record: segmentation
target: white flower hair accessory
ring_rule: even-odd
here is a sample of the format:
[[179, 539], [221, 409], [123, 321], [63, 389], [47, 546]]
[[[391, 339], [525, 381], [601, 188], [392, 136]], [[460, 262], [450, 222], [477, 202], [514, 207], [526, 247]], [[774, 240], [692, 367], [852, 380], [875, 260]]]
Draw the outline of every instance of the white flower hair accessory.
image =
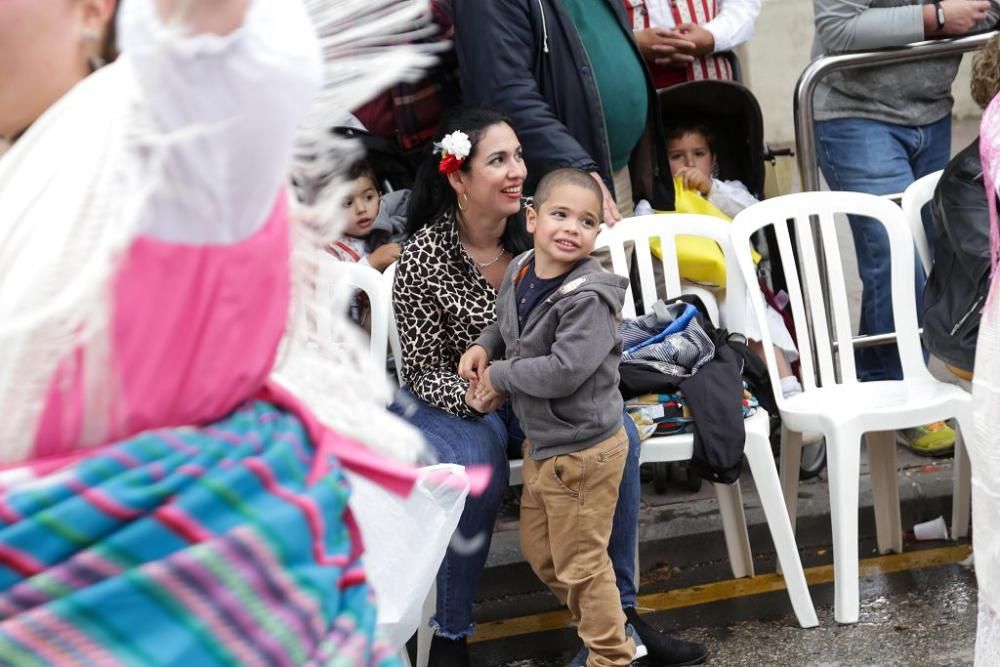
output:
[[458, 170], [471, 153], [471, 142], [467, 134], [458, 129], [444, 136], [441, 141], [434, 144], [436, 153], [440, 155], [439, 173], [447, 175]]

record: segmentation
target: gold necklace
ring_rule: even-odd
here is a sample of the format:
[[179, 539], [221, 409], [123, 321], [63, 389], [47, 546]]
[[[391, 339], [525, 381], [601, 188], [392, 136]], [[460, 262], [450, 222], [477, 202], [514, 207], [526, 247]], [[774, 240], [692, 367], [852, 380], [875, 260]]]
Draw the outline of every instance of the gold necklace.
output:
[[467, 254], [479, 268], [487, 268], [497, 263], [503, 256], [506, 252], [506, 249], [501, 244], [499, 252], [492, 260], [484, 263], [480, 262], [473, 257], [470, 251], [462, 244], [463, 248]]

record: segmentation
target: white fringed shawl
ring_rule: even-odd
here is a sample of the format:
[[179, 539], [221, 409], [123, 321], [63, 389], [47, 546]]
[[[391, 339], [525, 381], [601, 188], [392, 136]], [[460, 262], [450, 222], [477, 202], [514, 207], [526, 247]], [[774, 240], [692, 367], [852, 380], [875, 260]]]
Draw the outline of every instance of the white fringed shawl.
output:
[[[110, 314], [109, 285], [119, 258], [136, 235], [139, 209], [149, 189], [169, 186], [156, 179], [156, 136], [135, 100], [138, 93], [125, 55], [119, 62], [88, 77], [43, 114], [0, 160], [0, 407], [0, 464], [24, 460], [30, 452], [47, 392], [58, 364], [78, 349], [84, 349], [88, 403], [84, 424], [87, 444], [99, 444], [106, 427], [101, 420], [116, 384], [108, 354], [106, 329]], [[316, 28], [326, 65], [324, 86], [305, 123], [303, 137], [325, 129], [325, 119], [356, 107], [399, 79], [414, 77], [434, 60], [427, 47], [409, 43], [427, 35], [427, 0], [302, 0]], [[332, 340], [319, 340], [294, 327], [285, 340], [282, 366], [276, 377], [308, 404], [323, 422], [399, 458], [413, 460], [420, 443], [417, 435], [383, 410], [387, 392], [383, 370], [372, 368], [359, 337], [345, 317], [340, 317], [343, 331]], [[308, 279], [314, 251], [339, 229], [301, 232], [296, 253], [296, 313], [336, 305], [317, 303]], [[131, 174], [119, 168], [127, 151], [141, 151], [149, 168]], [[345, 143], [343, 167], [356, 148]]]

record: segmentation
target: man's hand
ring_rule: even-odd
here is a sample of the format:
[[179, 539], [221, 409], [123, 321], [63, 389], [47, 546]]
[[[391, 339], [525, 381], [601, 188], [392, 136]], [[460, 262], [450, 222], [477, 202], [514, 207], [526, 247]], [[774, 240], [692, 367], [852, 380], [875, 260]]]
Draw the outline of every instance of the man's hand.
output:
[[622, 218], [614, 199], [600, 175], [596, 172], [590, 172], [591, 175], [599, 185], [603, 194], [604, 223], [609, 227], [613, 226]]
[[687, 23], [679, 26], [677, 30], [681, 37], [691, 42], [693, 46], [691, 50], [684, 53], [695, 56], [703, 56], [714, 52], [715, 48], [715, 42], [714, 35], [708, 30], [701, 26], [694, 24]]
[[483, 371], [487, 368], [489, 361], [487, 351], [481, 345], [473, 345], [461, 357], [458, 369], [458, 375], [464, 379], [475, 385], [479, 383]]
[[396, 243], [389, 243], [379, 247], [367, 256], [369, 266], [381, 272], [382, 272], [390, 265], [399, 259], [401, 250], [400, 244]]
[[693, 61], [692, 53], [695, 49], [695, 45], [690, 38], [675, 30], [650, 28], [642, 30], [635, 31], [634, 35], [641, 54], [648, 63], [667, 66], [681, 67]]
[[696, 167], [682, 167], [677, 171], [676, 176], [681, 177], [683, 183], [686, 188], [690, 190], [696, 190], [707, 198], [712, 186], [712, 179]]
[[990, 4], [989, 0], [942, 0], [941, 5], [944, 15], [944, 25], [939, 31], [937, 28], [936, 9], [935, 5], [924, 5], [924, 12], [925, 34], [929, 36], [954, 36], [967, 34], [981, 21], [986, 19]]

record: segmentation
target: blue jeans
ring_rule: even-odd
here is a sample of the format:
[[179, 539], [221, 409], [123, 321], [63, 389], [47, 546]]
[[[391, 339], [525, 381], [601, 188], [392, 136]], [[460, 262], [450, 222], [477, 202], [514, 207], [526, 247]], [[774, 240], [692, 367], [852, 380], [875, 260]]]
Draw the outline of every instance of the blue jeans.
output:
[[[458, 537], [449, 548], [437, 577], [437, 610], [432, 622], [437, 634], [451, 638], [471, 635], [475, 628], [472, 616], [474, 597], [488, 554], [497, 513], [509, 482], [509, 458], [520, 458], [524, 436], [509, 405], [494, 413], [479, 419], [464, 419], [424, 403], [403, 387], [401, 398], [390, 408], [422, 432], [428, 444], [436, 453], [439, 462], [464, 465], [490, 464], [495, 472], [483, 495], [468, 498], [456, 532]], [[629, 440], [629, 451], [621, 484], [608, 549], [613, 565], [623, 608], [634, 607], [636, 603], [635, 576], [635, 556], [640, 498], [639, 462], [640, 444], [637, 430], [631, 419], [625, 415], [624, 421]]]
[[[951, 139], [951, 119], [950, 115], [925, 126], [910, 127], [862, 118], [846, 118], [817, 122], [816, 133], [820, 168], [831, 189], [862, 192], [879, 195], [900, 193], [916, 179], [943, 168], [949, 159]], [[881, 224], [865, 217], [849, 216], [863, 288], [859, 334], [874, 334], [895, 331], [892, 309], [889, 238]], [[857, 349], [856, 358], [859, 378], [864, 381], [902, 379], [902, 370], [895, 344]], [[918, 319], [922, 319], [923, 290], [926, 276], [917, 260], [915, 281]], [[933, 226], [925, 210], [924, 226], [932, 254], [934, 241]]]

